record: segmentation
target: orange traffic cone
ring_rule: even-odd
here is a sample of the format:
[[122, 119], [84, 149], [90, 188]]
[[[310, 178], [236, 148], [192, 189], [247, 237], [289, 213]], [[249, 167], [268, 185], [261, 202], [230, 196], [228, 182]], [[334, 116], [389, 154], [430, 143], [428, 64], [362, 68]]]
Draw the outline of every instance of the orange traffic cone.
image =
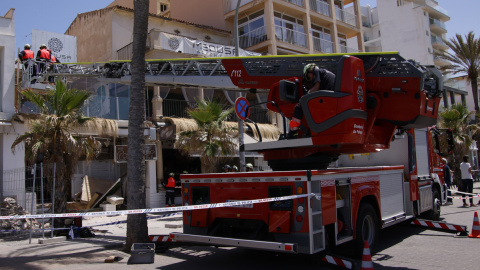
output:
[[471, 235], [470, 233], [469, 237], [474, 238], [480, 238], [480, 225], [477, 212], [475, 211], [474, 215], [474, 219], [472, 229]]
[[373, 263], [371, 257], [370, 249], [369, 246], [368, 241], [364, 241], [364, 246], [362, 258], [361, 270], [373, 270]]

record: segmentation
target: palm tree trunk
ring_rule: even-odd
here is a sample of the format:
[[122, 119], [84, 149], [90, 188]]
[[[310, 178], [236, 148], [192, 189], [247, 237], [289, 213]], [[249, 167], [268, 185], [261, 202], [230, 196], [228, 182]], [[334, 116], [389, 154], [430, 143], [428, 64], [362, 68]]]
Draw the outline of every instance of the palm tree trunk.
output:
[[475, 117], [476, 120], [478, 120], [478, 115], [480, 112], [479, 107], [478, 90], [478, 86], [477, 77], [474, 78], [469, 81], [471, 81], [472, 93], [474, 101]]
[[[145, 182], [145, 164], [143, 151], [144, 145], [143, 125], [144, 121], [145, 97], [145, 57], [148, 22], [149, 0], [134, 0], [133, 53], [132, 62], [132, 76], [130, 96], [129, 118], [128, 133], [128, 163], [127, 171], [128, 175], [127, 186], [127, 205], [128, 209], [143, 209], [146, 207]], [[127, 230], [125, 250], [129, 252], [133, 243], [143, 243], [148, 242], [148, 229], [147, 225], [146, 214], [136, 214], [127, 216]]]

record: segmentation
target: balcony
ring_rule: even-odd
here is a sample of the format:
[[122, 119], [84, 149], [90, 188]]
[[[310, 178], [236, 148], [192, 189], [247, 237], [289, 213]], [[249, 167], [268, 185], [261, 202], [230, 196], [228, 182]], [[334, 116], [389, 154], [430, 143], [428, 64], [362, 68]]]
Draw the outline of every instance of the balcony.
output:
[[127, 45], [118, 50], [117, 51], [117, 60], [131, 60], [133, 55], [133, 43], [131, 43]]
[[[93, 95], [85, 104], [82, 109], [83, 114], [88, 117], [94, 117], [117, 120], [128, 120], [129, 112], [129, 107], [130, 97], [108, 97], [96, 95]], [[163, 101], [163, 115], [169, 117], [190, 118], [187, 112], [187, 108], [192, 108], [196, 106], [196, 102], [188, 102], [184, 100], [173, 100], [167, 99]], [[250, 119], [257, 123], [270, 124], [271, 120], [269, 110], [255, 107], [251, 107]], [[39, 113], [38, 107], [29, 101], [25, 101], [21, 105], [20, 111], [24, 113]], [[149, 103], [146, 108], [146, 119], [151, 118], [151, 104]], [[238, 121], [236, 114], [232, 113], [227, 119], [229, 121]], [[228, 109], [233, 107], [233, 105], [226, 105], [222, 105], [223, 109]]]
[[[196, 106], [196, 102], [187, 102], [183, 100], [167, 100], [169, 99], [163, 101], [163, 112], [164, 116], [169, 117], [173, 117], [190, 118], [187, 112], [187, 108], [193, 108]], [[250, 107], [250, 116], [249, 118], [253, 121], [257, 123], [270, 124], [271, 122], [269, 111], [268, 109], [264, 109], [256, 107]], [[228, 116], [227, 121], [238, 121], [238, 117], [234, 112]], [[233, 105], [224, 104], [222, 106], [224, 110], [229, 109], [233, 107]]]
[[341, 21], [352, 26], [357, 27], [356, 20], [356, 15], [352, 13], [346, 11], [337, 7], [335, 8], [336, 14], [336, 19]]
[[259, 28], [239, 36], [239, 44], [240, 48], [245, 49], [251, 47], [255, 45], [263, 42], [267, 40], [267, 38], [265, 26]]
[[315, 37], [313, 37], [313, 42], [314, 50], [324, 53], [334, 53], [334, 49], [333, 42], [323, 39]]
[[430, 27], [431, 31], [437, 33], [442, 34], [447, 33], [447, 29], [446, 28], [445, 23], [439, 20], [434, 18], [430, 18]]
[[303, 0], [284, 0], [282, 1], [288, 2], [294, 4], [298, 6], [305, 7]]
[[442, 17], [446, 19], [444, 20], [449, 20], [450, 18], [447, 10], [439, 6], [437, 2], [432, 0], [415, 0], [411, 1], [413, 2], [417, 5], [423, 7], [430, 13], [435, 15], [435, 17]]
[[322, 14], [328, 17], [330, 17], [330, 5], [324, 1], [320, 0], [310, 0], [310, 9], [320, 14]]
[[342, 45], [339, 45], [339, 53], [355, 53], [360, 52], [359, 50], [352, 48]]
[[305, 33], [286, 28], [284, 27], [276, 26], [275, 28], [276, 38], [277, 40], [288, 43], [306, 48], [306, 35]]
[[432, 45], [434, 49], [441, 50], [447, 50], [449, 48], [446, 43], [445, 43], [441, 37], [436, 36], [432, 35], [431, 38]]

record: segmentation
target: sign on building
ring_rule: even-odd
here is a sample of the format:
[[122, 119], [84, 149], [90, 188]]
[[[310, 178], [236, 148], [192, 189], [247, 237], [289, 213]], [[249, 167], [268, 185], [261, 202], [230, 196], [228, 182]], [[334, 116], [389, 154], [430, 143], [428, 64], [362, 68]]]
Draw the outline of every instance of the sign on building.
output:
[[[160, 41], [162, 49], [177, 52], [196, 55], [201, 55], [207, 57], [231, 57], [235, 56], [235, 47], [212, 43], [207, 42], [199, 40], [190, 39], [186, 37], [164, 33], [162, 32], [160, 36]], [[259, 56], [262, 54], [258, 53], [239, 49], [239, 56]]]
[[51, 50], [53, 55], [62, 63], [75, 63], [77, 60], [77, 56], [76, 37], [57, 33], [42, 31], [33, 29], [32, 32], [32, 51], [37, 52], [42, 44], [44, 44], [48, 47], [46, 48]]

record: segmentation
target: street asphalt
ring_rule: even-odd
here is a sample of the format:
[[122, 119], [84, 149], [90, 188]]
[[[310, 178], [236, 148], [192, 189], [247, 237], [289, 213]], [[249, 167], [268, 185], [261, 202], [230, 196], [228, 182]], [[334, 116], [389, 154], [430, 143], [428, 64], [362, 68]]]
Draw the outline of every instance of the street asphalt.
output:
[[[32, 269], [36, 270], [45, 269], [67, 269], [71, 270], [80, 269], [104, 269], [108, 267], [113, 267], [117, 270], [122, 269], [171, 269], [167, 267], [179, 262], [186, 260], [169, 257], [167, 252], [154, 254], [154, 264], [127, 264], [130, 255], [122, 251], [126, 230], [126, 223], [121, 223], [101, 226], [101, 225], [125, 220], [127, 216], [116, 216], [114, 217], [98, 217], [86, 218], [82, 221], [84, 226], [92, 226], [96, 237], [70, 239], [53, 243], [39, 244], [40, 234], [30, 241], [27, 234], [23, 236], [0, 238], [0, 269]], [[474, 213], [480, 210], [480, 206], [463, 208], [461, 199], [454, 199], [454, 205], [442, 206], [442, 222], [461, 225], [466, 225], [468, 232], [472, 231]], [[164, 217], [152, 215], [148, 222], [149, 226], [149, 234], [160, 234], [167, 235], [172, 232], [182, 231], [181, 212], [174, 216]], [[474, 182], [474, 193], [480, 192], [480, 182]], [[110, 257], [116, 259], [111, 263], [106, 263], [105, 260]], [[479, 197], [474, 197], [474, 202], [479, 203]], [[379, 260], [377, 266], [383, 266]], [[373, 256], [374, 262], [377, 256]]]

